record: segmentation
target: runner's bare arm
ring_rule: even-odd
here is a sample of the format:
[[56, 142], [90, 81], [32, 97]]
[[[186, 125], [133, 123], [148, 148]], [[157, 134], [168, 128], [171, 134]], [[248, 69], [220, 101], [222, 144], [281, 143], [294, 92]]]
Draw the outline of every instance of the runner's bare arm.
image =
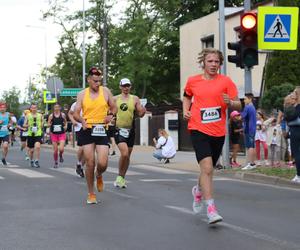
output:
[[184, 119], [189, 120], [191, 117], [191, 113], [190, 108], [192, 104], [192, 97], [188, 96], [184, 96], [183, 99], [183, 115]]
[[77, 122], [74, 118], [74, 112], [70, 109], [68, 113], [69, 118], [74, 126], [76, 126]]
[[24, 122], [23, 127], [24, 128], [28, 128], [28, 120], [26, 115]]
[[114, 118], [117, 112], [117, 108], [116, 103], [113, 96], [111, 92], [108, 88], [105, 87], [104, 89], [106, 98], [107, 98], [107, 102], [109, 106], [109, 110], [108, 114], [105, 119], [104, 122], [107, 124], [111, 122]]
[[228, 96], [227, 102], [225, 100], [224, 95], [228, 95], [227, 94], [223, 94], [224, 101], [231, 109], [238, 110], [238, 111], [241, 110], [241, 103], [238, 97], [236, 96], [235, 98], [231, 99], [230, 100]]
[[84, 96], [85, 90], [82, 90], [82, 91], [78, 93], [77, 98], [76, 104], [73, 116], [75, 120], [81, 123], [84, 130], [87, 128], [87, 125], [83, 117], [81, 117], [80, 112], [82, 109], [83, 100]]
[[47, 127], [50, 127], [52, 122], [53, 115], [51, 113], [48, 118], [47, 125]]
[[135, 106], [137, 113], [139, 117], [143, 117], [144, 116], [146, 112], [146, 108], [141, 105], [140, 99], [136, 96], [134, 96], [135, 100]]

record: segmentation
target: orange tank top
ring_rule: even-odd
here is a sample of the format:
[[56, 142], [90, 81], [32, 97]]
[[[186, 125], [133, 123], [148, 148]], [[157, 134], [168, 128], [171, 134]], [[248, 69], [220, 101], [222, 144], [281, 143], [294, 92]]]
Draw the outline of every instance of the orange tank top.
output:
[[88, 126], [88, 128], [90, 128], [95, 124], [103, 124], [108, 111], [108, 105], [106, 100], [105, 100], [103, 88], [101, 85], [99, 88], [99, 93], [97, 98], [93, 99], [91, 99], [90, 94], [90, 88], [86, 88], [83, 100], [83, 107], [82, 109], [83, 113], [83, 117], [86, 121]]

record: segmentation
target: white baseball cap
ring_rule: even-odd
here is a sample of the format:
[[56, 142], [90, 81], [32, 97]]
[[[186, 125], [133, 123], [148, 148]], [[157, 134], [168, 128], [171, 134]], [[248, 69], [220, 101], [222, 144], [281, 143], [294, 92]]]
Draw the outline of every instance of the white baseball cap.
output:
[[127, 84], [131, 85], [131, 83], [129, 79], [127, 78], [123, 78], [122, 80], [121, 78], [120, 85], [120, 86], [127, 85]]

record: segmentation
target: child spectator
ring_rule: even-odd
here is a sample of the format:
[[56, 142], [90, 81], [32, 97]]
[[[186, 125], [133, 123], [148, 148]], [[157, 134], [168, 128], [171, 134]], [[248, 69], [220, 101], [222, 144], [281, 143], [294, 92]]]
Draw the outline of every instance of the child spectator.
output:
[[273, 117], [266, 121], [267, 127], [267, 145], [269, 146], [270, 152], [270, 156], [271, 166], [281, 167], [280, 166], [280, 152], [281, 142], [282, 132], [280, 124], [278, 124], [276, 123], [276, 119]]
[[238, 167], [242, 166], [238, 163], [237, 162], [237, 153], [239, 152], [240, 148], [239, 142], [241, 133], [243, 132], [243, 127], [240, 113], [237, 111], [232, 111], [230, 115], [230, 138], [232, 146], [231, 166], [234, 167]]
[[[258, 161], [257, 164], [260, 165], [265, 165], [263, 164], [268, 165], [268, 146], [266, 142], [266, 138], [267, 136], [266, 131], [266, 127], [264, 123], [265, 119], [265, 118], [262, 112], [261, 111], [257, 111], [257, 116], [256, 114], [257, 119], [256, 126], [255, 140], [255, 144], [257, 160]], [[264, 160], [265, 160], [264, 164], [263, 163], [261, 160], [261, 150], [260, 145], [264, 146], [263, 147], [264, 153]]]

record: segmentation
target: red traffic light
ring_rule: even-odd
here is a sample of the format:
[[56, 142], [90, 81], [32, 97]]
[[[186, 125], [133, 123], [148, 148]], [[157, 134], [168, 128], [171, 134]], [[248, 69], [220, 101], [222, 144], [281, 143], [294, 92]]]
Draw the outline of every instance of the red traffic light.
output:
[[257, 19], [256, 14], [252, 13], [246, 13], [241, 16], [241, 23], [242, 29], [247, 30], [255, 28], [257, 23]]

